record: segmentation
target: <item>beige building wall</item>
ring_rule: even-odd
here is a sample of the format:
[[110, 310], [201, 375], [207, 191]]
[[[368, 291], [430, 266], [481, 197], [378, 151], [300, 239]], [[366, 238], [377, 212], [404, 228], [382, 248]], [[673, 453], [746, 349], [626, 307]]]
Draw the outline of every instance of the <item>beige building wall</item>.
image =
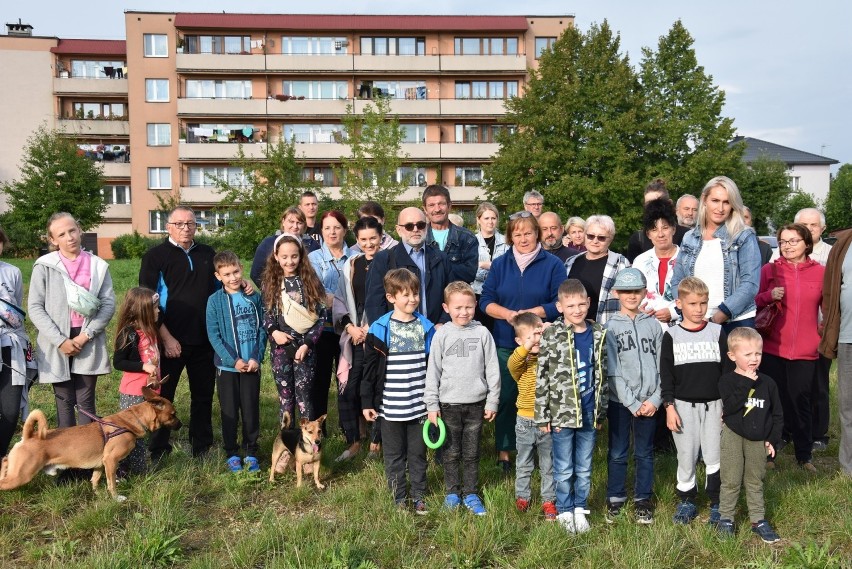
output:
[[[53, 95], [53, 56], [49, 50], [57, 44], [57, 38], [21, 37], [0, 36], [0, 75], [3, 79], [3, 86], [0, 90], [0, 105], [4, 120], [4, 135], [0, 140], [0, 182], [10, 181], [20, 177], [21, 158], [28, 139], [40, 124], [45, 123], [50, 130], [56, 126], [56, 108]], [[0, 195], [0, 212], [6, 211], [6, 195]]]

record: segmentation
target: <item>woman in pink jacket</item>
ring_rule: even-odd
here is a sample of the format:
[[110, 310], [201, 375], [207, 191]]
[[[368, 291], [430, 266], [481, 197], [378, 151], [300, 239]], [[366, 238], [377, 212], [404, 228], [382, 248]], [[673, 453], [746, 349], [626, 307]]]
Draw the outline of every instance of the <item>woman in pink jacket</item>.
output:
[[817, 472], [812, 463], [811, 391], [815, 380], [819, 341], [818, 322], [824, 272], [824, 267], [808, 257], [813, 249], [813, 241], [809, 230], [799, 223], [782, 226], [777, 235], [781, 257], [762, 267], [759, 291], [755, 299], [758, 310], [774, 302], [780, 302], [780, 311], [773, 324], [771, 331], [764, 337], [763, 358], [760, 370], [774, 379], [780, 391], [784, 416], [784, 431], [786, 440], [792, 437], [797, 461], [802, 468], [810, 472]]

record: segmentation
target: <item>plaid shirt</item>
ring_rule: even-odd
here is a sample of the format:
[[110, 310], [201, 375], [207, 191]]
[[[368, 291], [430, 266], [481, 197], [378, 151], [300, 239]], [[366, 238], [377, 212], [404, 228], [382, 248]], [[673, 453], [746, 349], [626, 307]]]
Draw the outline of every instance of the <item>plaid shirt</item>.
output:
[[[620, 310], [620, 304], [618, 299], [614, 294], [612, 290], [617, 273], [622, 269], [630, 267], [630, 262], [621, 254], [609, 250], [606, 266], [604, 270], [600, 289], [598, 309], [596, 321], [603, 326], [609, 318]], [[584, 252], [569, 258], [565, 263], [566, 273], [568, 275], [575, 260], [586, 253]]]

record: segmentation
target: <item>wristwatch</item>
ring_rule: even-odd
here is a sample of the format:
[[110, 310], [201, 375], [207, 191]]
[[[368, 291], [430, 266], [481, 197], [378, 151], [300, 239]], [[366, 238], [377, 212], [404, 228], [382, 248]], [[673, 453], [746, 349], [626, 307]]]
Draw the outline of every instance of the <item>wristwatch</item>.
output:
[[667, 401], [663, 403], [663, 407], [666, 409], [668, 409], [670, 407], [674, 406], [674, 402], [672, 401]]

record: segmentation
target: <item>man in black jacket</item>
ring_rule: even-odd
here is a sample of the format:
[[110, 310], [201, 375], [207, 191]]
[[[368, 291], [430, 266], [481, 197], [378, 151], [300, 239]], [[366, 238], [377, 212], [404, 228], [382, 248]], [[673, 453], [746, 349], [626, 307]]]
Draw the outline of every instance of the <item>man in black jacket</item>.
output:
[[452, 281], [451, 270], [446, 255], [436, 247], [425, 246], [425, 239], [427, 223], [426, 216], [421, 209], [410, 207], [401, 211], [398, 218], [397, 231], [401, 240], [399, 244], [376, 254], [367, 273], [365, 311], [369, 321], [374, 322], [382, 315], [392, 310], [386, 299], [383, 281], [385, 274], [393, 268], [407, 268], [421, 279], [420, 300], [420, 312], [434, 323], [449, 321], [449, 317], [443, 310], [443, 290]]
[[429, 222], [428, 229], [425, 238], [426, 245], [444, 252], [450, 264], [451, 281], [459, 280], [471, 284], [475, 279], [479, 263], [479, 246], [476, 236], [466, 228], [455, 225], [450, 222], [448, 216], [452, 206], [449, 191], [446, 187], [439, 185], [430, 185], [424, 190], [422, 198], [423, 207]]

